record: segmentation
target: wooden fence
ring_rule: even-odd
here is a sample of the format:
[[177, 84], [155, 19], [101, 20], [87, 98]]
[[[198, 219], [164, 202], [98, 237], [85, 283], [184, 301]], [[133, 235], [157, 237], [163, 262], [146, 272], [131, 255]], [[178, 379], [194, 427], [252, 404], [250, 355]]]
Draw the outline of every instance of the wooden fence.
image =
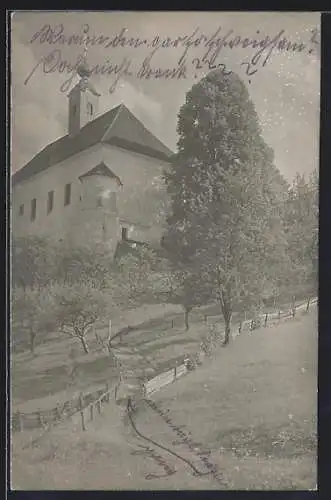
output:
[[[88, 422], [93, 420], [95, 416], [102, 413], [102, 408], [104, 403], [110, 403], [112, 390], [106, 383], [106, 387], [92, 393], [85, 394], [81, 393], [78, 398], [64, 403], [48, 411], [41, 411], [30, 414], [26, 414], [19, 412], [14, 413], [12, 417], [12, 429], [14, 432], [41, 427], [47, 429], [66, 418], [75, 418], [79, 417], [82, 430], [86, 430], [88, 426]], [[156, 392], [165, 386], [171, 384], [201, 363], [210, 348], [220, 344], [218, 337], [212, 329], [206, 342], [201, 342], [199, 351], [193, 355], [187, 357], [184, 362], [154, 377], [143, 384], [143, 393], [147, 396]], [[317, 303], [318, 299], [314, 298], [292, 307], [286, 311], [279, 311], [257, 315], [252, 319], [246, 319], [240, 322], [237, 331], [237, 335], [245, 332], [250, 332], [256, 328], [269, 326], [285, 319], [295, 318], [297, 311], [308, 312], [311, 305]], [[205, 314], [205, 322], [207, 323], [208, 318]]]
[[[208, 338], [200, 346], [200, 350], [194, 355], [188, 356], [184, 363], [156, 376], [144, 384], [144, 393], [149, 396], [163, 387], [172, 383], [177, 379], [188, 372], [191, 366], [193, 368], [197, 365], [201, 364], [206, 355], [210, 352], [210, 349], [220, 344], [217, 331], [216, 333], [212, 327]], [[286, 319], [294, 318], [299, 311], [308, 312], [311, 305], [317, 303], [317, 298], [309, 299], [301, 304], [292, 306], [289, 310], [283, 311], [279, 310], [271, 313], [262, 313], [257, 315], [253, 318], [239, 322], [237, 330], [237, 334], [241, 334], [245, 332], [251, 332], [255, 329], [270, 326]], [[204, 322], [208, 324], [208, 316], [204, 314]]]
[[86, 431], [88, 428], [88, 423], [94, 420], [94, 418], [102, 413], [103, 407], [105, 403], [109, 404], [111, 399], [111, 394], [112, 390], [107, 386], [98, 399], [95, 400], [86, 405], [82, 397], [80, 401], [80, 406], [79, 410], [72, 416], [76, 419], [77, 416], [79, 416], [80, 424], [83, 431]]
[[144, 392], [146, 396], [147, 396], [159, 390], [163, 387], [175, 381], [179, 378], [187, 373], [187, 367], [185, 363], [182, 364], [164, 372], [148, 381], [144, 385]]
[[100, 399], [104, 399], [105, 395], [109, 393], [109, 387], [106, 383], [106, 387], [90, 393], [85, 394], [81, 393], [78, 397], [60, 404], [49, 410], [42, 410], [31, 413], [25, 413], [18, 411], [13, 413], [12, 418], [12, 431], [14, 432], [41, 428], [46, 429], [50, 428], [64, 420], [72, 417], [91, 405], [96, 404]]
[[274, 312], [261, 313], [255, 316], [254, 318], [239, 322], [238, 331], [239, 334], [245, 331], [251, 331], [257, 328], [270, 326], [280, 321], [287, 319], [294, 318], [297, 312], [308, 312], [311, 305], [316, 304], [318, 300], [317, 298], [309, 298], [302, 303], [298, 305], [293, 304], [288, 310], [283, 311], [279, 310]]

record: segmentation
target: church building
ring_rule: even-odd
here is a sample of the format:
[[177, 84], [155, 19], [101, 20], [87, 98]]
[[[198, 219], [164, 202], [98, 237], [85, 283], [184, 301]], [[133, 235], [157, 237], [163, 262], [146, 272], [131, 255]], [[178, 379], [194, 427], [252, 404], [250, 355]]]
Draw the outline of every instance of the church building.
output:
[[68, 134], [47, 146], [22, 168], [12, 176], [12, 228], [14, 237], [33, 235], [68, 241], [74, 245], [102, 242], [107, 244], [112, 255], [121, 240], [131, 240], [156, 245], [160, 244], [164, 227], [167, 198], [162, 176], [170, 163], [173, 152], [159, 140], [122, 104], [97, 117], [99, 95], [91, 85], [87, 66], [82, 65], [77, 72], [81, 78], [79, 82], [70, 92], [68, 98]]

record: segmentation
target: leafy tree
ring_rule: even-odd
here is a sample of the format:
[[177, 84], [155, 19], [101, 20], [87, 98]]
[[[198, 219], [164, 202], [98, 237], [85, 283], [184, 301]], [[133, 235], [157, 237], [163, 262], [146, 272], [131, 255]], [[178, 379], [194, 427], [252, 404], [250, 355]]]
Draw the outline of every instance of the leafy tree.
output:
[[302, 294], [316, 292], [317, 285], [318, 233], [318, 175], [316, 170], [307, 180], [304, 175], [297, 174], [288, 192], [288, 196], [286, 202], [285, 225], [291, 262], [290, 287], [293, 293], [300, 295]]
[[20, 341], [26, 334], [28, 335], [30, 351], [34, 354], [35, 352], [37, 338], [49, 330], [52, 325], [51, 318], [51, 314], [54, 305], [52, 293], [48, 287], [41, 290], [34, 288], [28, 288], [16, 287], [13, 288], [11, 308], [12, 318], [11, 326], [14, 340]]
[[242, 81], [233, 73], [225, 75], [215, 70], [204, 78], [187, 93], [185, 104], [181, 107], [178, 118], [178, 152], [170, 172], [165, 174], [168, 191], [172, 201], [172, 213], [168, 219], [168, 238], [171, 242], [173, 258], [195, 270], [210, 289], [210, 294], [220, 305], [225, 324], [225, 345], [229, 340], [232, 311], [243, 301], [256, 305], [261, 301], [263, 288], [275, 280], [280, 267], [284, 264], [286, 245], [282, 224], [283, 194], [285, 183], [273, 163], [273, 152], [264, 142], [254, 106]]
[[117, 299], [119, 305], [135, 307], [147, 302], [153, 302], [156, 289], [158, 285], [156, 279], [159, 259], [154, 250], [145, 245], [140, 245], [134, 242], [130, 249], [118, 258], [116, 264], [116, 271], [114, 275], [114, 288]]
[[109, 252], [106, 246], [101, 244], [96, 244], [92, 246], [73, 246], [65, 242], [59, 243], [53, 240], [45, 238], [32, 236], [16, 238], [13, 242], [12, 253], [13, 285], [27, 287], [42, 287], [54, 283], [59, 283], [71, 285], [78, 283], [84, 283], [88, 282], [98, 288], [107, 288], [111, 279], [113, 264], [109, 256]]
[[25, 288], [43, 287], [49, 284], [53, 281], [55, 275], [57, 250], [55, 243], [52, 242], [45, 238], [34, 236], [26, 236], [13, 239], [11, 251], [12, 253], [12, 285]]
[[109, 252], [106, 246], [101, 244], [96, 244], [92, 246], [73, 246], [64, 244], [58, 251], [56, 273], [57, 282], [70, 286], [76, 284], [89, 284], [100, 290], [111, 287], [112, 274], [114, 267], [109, 255]]
[[168, 239], [163, 242], [164, 247], [167, 251], [165, 255], [168, 259], [161, 259], [159, 266], [159, 276], [158, 281], [160, 286], [156, 296], [160, 299], [170, 303], [182, 306], [184, 313], [185, 330], [189, 330], [189, 315], [194, 307], [198, 307], [207, 303], [210, 298], [209, 290], [205, 283], [201, 280], [201, 276], [194, 269], [184, 265], [180, 262], [175, 260], [171, 261], [173, 256], [172, 252], [171, 241]]

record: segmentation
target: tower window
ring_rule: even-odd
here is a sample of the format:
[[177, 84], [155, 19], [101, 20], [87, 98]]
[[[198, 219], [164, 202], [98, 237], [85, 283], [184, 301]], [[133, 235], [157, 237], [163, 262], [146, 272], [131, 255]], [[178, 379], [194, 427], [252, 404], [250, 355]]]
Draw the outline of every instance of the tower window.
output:
[[54, 191], [50, 191], [49, 193], [48, 191], [47, 208], [47, 214], [51, 213], [53, 209], [54, 205]]
[[22, 216], [24, 215], [24, 204], [21, 204], [19, 207], [19, 215]]
[[125, 241], [128, 239], [128, 229], [124, 227], [122, 227], [122, 240]]
[[64, 204], [65, 206], [70, 204], [71, 202], [71, 185], [70, 183], [65, 185], [64, 198]]
[[37, 205], [37, 201], [35, 198], [31, 200], [31, 213], [30, 215], [31, 221], [35, 221], [36, 219], [36, 211]]
[[92, 103], [89, 102], [87, 105], [88, 114], [91, 116], [93, 115], [93, 107]]

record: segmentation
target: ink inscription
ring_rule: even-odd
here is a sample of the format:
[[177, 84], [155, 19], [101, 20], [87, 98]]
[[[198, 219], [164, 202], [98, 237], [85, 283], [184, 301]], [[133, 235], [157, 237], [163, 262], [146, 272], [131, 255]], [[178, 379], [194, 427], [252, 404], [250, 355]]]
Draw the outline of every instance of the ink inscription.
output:
[[[169, 36], [161, 37], [158, 33], [148, 38], [142, 38], [128, 34], [126, 28], [122, 27], [117, 33], [109, 35], [93, 31], [89, 24], [84, 24], [78, 33], [67, 32], [63, 24], [55, 25], [45, 24], [30, 37], [30, 44], [39, 44], [52, 49], [41, 57], [24, 80], [26, 86], [40, 69], [43, 74], [62, 73], [66, 78], [59, 89], [63, 92], [67, 92], [75, 76], [77, 67], [82, 61], [83, 56], [79, 55], [74, 62], [66, 60], [63, 56], [61, 46], [96, 47], [104, 51], [105, 57], [102, 62], [90, 67], [91, 74], [112, 77], [109, 93], [114, 93], [121, 78], [131, 77], [140, 80], [186, 80], [192, 72], [195, 78], [202, 72], [219, 69], [225, 76], [232, 72], [231, 68], [225, 63], [223, 55], [227, 51], [240, 50], [244, 56], [240, 64], [249, 78], [268, 64], [273, 54], [286, 52], [293, 54], [304, 52], [309, 56], [319, 49], [319, 34], [317, 29], [311, 30], [311, 39], [292, 41], [283, 28], [277, 34], [262, 34], [258, 28], [253, 36], [240, 34], [234, 28], [224, 32], [220, 25], [211, 36], [203, 33], [198, 26], [191, 33], [181, 34], [174, 37]], [[163, 66], [154, 60], [166, 50], [174, 50], [178, 52], [173, 65]], [[117, 57], [120, 48], [129, 50], [131, 54], [124, 57]]]

